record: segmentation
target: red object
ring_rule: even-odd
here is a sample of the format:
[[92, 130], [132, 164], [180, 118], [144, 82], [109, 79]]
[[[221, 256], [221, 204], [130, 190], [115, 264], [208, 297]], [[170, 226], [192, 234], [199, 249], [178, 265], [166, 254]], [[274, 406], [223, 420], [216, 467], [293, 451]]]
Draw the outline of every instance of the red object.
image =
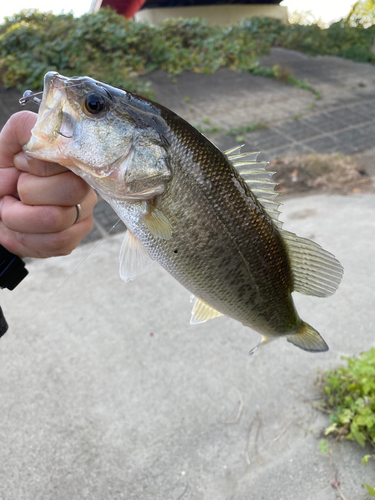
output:
[[123, 15], [129, 19], [133, 18], [136, 13], [141, 9], [146, 0], [103, 0], [101, 6], [102, 7], [109, 6], [119, 14]]

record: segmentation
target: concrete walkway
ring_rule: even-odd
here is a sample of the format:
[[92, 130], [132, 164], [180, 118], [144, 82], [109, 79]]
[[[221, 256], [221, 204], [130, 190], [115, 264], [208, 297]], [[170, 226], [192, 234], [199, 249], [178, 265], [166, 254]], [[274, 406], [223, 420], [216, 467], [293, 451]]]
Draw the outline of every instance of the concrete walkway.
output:
[[[249, 357], [247, 351], [259, 341], [259, 335], [228, 318], [219, 318], [194, 327], [189, 324], [191, 306], [188, 293], [157, 265], [136, 281], [126, 284], [118, 277], [118, 258], [122, 234], [80, 247], [71, 256], [29, 263], [30, 275], [14, 292], [3, 291], [1, 303], [11, 327], [0, 343], [0, 499], [5, 500], [139, 499], [146, 500], [336, 500], [337, 492], [331, 485], [333, 479], [328, 456], [320, 453], [318, 445], [329, 419], [309, 404], [320, 396], [314, 384], [318, 368], [325, 369], [339, 365], [343, 354], [354, 355], [375, 345], [374, 273], [375, 195], [346, 196], [319, 196], [286, 200], [282, 216], [286, 229], [315, 240], [339, 258], [346, 269], [343, 282], [335, 296], [323, 300], [296, 294], [297, 307], [302, 317], [320, 331], [331, 348], [329, 352], [315, 355], [301, 351], [281, 338]], [[333, 467], [346, 500], [365, 500], [363, 481], [374, 485], [375, 461], [364, 467], [359, 460], [368, 451], [351, 442], [333, 444]]]

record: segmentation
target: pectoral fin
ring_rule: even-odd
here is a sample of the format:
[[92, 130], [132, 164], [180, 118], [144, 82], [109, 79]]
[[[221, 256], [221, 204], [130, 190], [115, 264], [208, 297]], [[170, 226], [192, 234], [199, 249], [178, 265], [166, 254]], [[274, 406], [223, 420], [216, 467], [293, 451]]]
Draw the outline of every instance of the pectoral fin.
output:
[[148, 209], [146, 213], [142, 217], [142, 221], [147, 227], [150, 232], [153, 236], [167, 240], [171, 238], [172, 234], [172, 229], [170, 223], [163, 213], [155, 207], [151, 205], [148, 205]]
[[216, 317], [222, 316], [222, 314], [205, 303], [199, 299], [193, 296], [194, 303], [190, 323], [193, 324], [198, 324], [207, 321]]
[[127, 230], [124, 238], [119, 257], [120, 265], [120, 276], [125, 282], [132, 281], [142, 274], [153, 264], [153, 260], [146, 249], [134, 235], [128, 230]]

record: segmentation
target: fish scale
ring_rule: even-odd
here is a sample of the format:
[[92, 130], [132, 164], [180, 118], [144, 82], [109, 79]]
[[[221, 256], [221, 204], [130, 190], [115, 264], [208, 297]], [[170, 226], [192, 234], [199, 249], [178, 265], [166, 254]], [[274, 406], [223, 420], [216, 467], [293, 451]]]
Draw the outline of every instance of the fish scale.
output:
[[[45, 85], [37, 122], [25, 150], [32, 156], [64, 165], [83, 178], [107, 200], [128, 227], [120, 253], [120, 276], [127, 282], [144, 273], [155, 260], [193, 294], [193, 309], [191, 323], [196, 324], [225, 314], [262, 334], [261, 346], [283, 335], [294, 345], [311, 352], [325, 351], [329, 348], [318, 332], [298, 317], [291, 294], [295, 291], [324, 298], [335, 292], [344, 271], [335, 257], [313, 242], [299, 237], [282, 229], [273, 181], [261, 162], [256, 161], [257, 153], [245, 154], [236, 148], [224, 154], [190, 124], [163, 106], [126, 91], [115, 88], [87, 77], [67, 78], [51, 71], [45, 77]], [[33, 100], [33, 95], [25, 94], [24, 100]]]
[[[193, 132], [189, 135], [185, 133], [183, 147], [172, 148], [175, 142], [179, 145], [179, 135], [172, 141], [171, 153], [177, 166], [172, 171], [173, 177], [166, 191], [160, 198], [157, 205], [177, 231], [172, 231], [171, 239], [158, 244], [157, 237], [147, 247], [151, 254], [184, 286], [195, 295], [218, 310], [247, 325], [259, 328], [264, 324], [278, 331], [290, 331], [290, 324], [298, 323], [291, 297], [285, 292], [291, 290], [291, 284], [288, 259], [281, 239], [264, 210], [251, 197], [251, 193], [246, 184], [241, 184], [248, 199], [243, 197], [233, 182], [233, 177], [240, 181], [234, 169], [218, 149], [207, 140]], [[173, 212], [177, 199], [179, 206], [191, 208], [184, 210], [184, 218]], [[184, 234], [182, 247], [186, 250], [182, 255], [173, 253], [180, 243], [180, 234]], [[281, 276], [282, 286], [275, 286], [274, 273]], [[195, 189], [191, 179], [198, 176], [199, 180]], [[184, 149], [192, 151], [191, 158], [187, 158]], [[214, 195], [220, 202], [212, 204], [211, 200]], [[170, 265], [171, 261], [178, 262], [177, 270], [174, 263]]]

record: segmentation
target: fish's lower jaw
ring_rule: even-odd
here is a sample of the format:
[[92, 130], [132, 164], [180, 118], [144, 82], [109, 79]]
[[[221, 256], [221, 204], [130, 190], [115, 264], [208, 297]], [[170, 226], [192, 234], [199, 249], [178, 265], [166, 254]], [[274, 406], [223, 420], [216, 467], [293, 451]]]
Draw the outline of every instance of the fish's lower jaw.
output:
[[63, 154], [60, 148], [51, 145], [50, 141], [47, 141], [33, 135], [32, 136], [28, 143], [23, 147], [23, 151], [31, 157], [51, 162], [55, 162], [65, 166], [68, 166], [72, 163], [66, 159]]
[[38, 138], [33, 134], [30, 139], [28, 143], [23, 147], [24, 151], [26, 151], [30, 153], [35, 153], [44, 148], [45, 148], [47, 141], [43, 141]]

